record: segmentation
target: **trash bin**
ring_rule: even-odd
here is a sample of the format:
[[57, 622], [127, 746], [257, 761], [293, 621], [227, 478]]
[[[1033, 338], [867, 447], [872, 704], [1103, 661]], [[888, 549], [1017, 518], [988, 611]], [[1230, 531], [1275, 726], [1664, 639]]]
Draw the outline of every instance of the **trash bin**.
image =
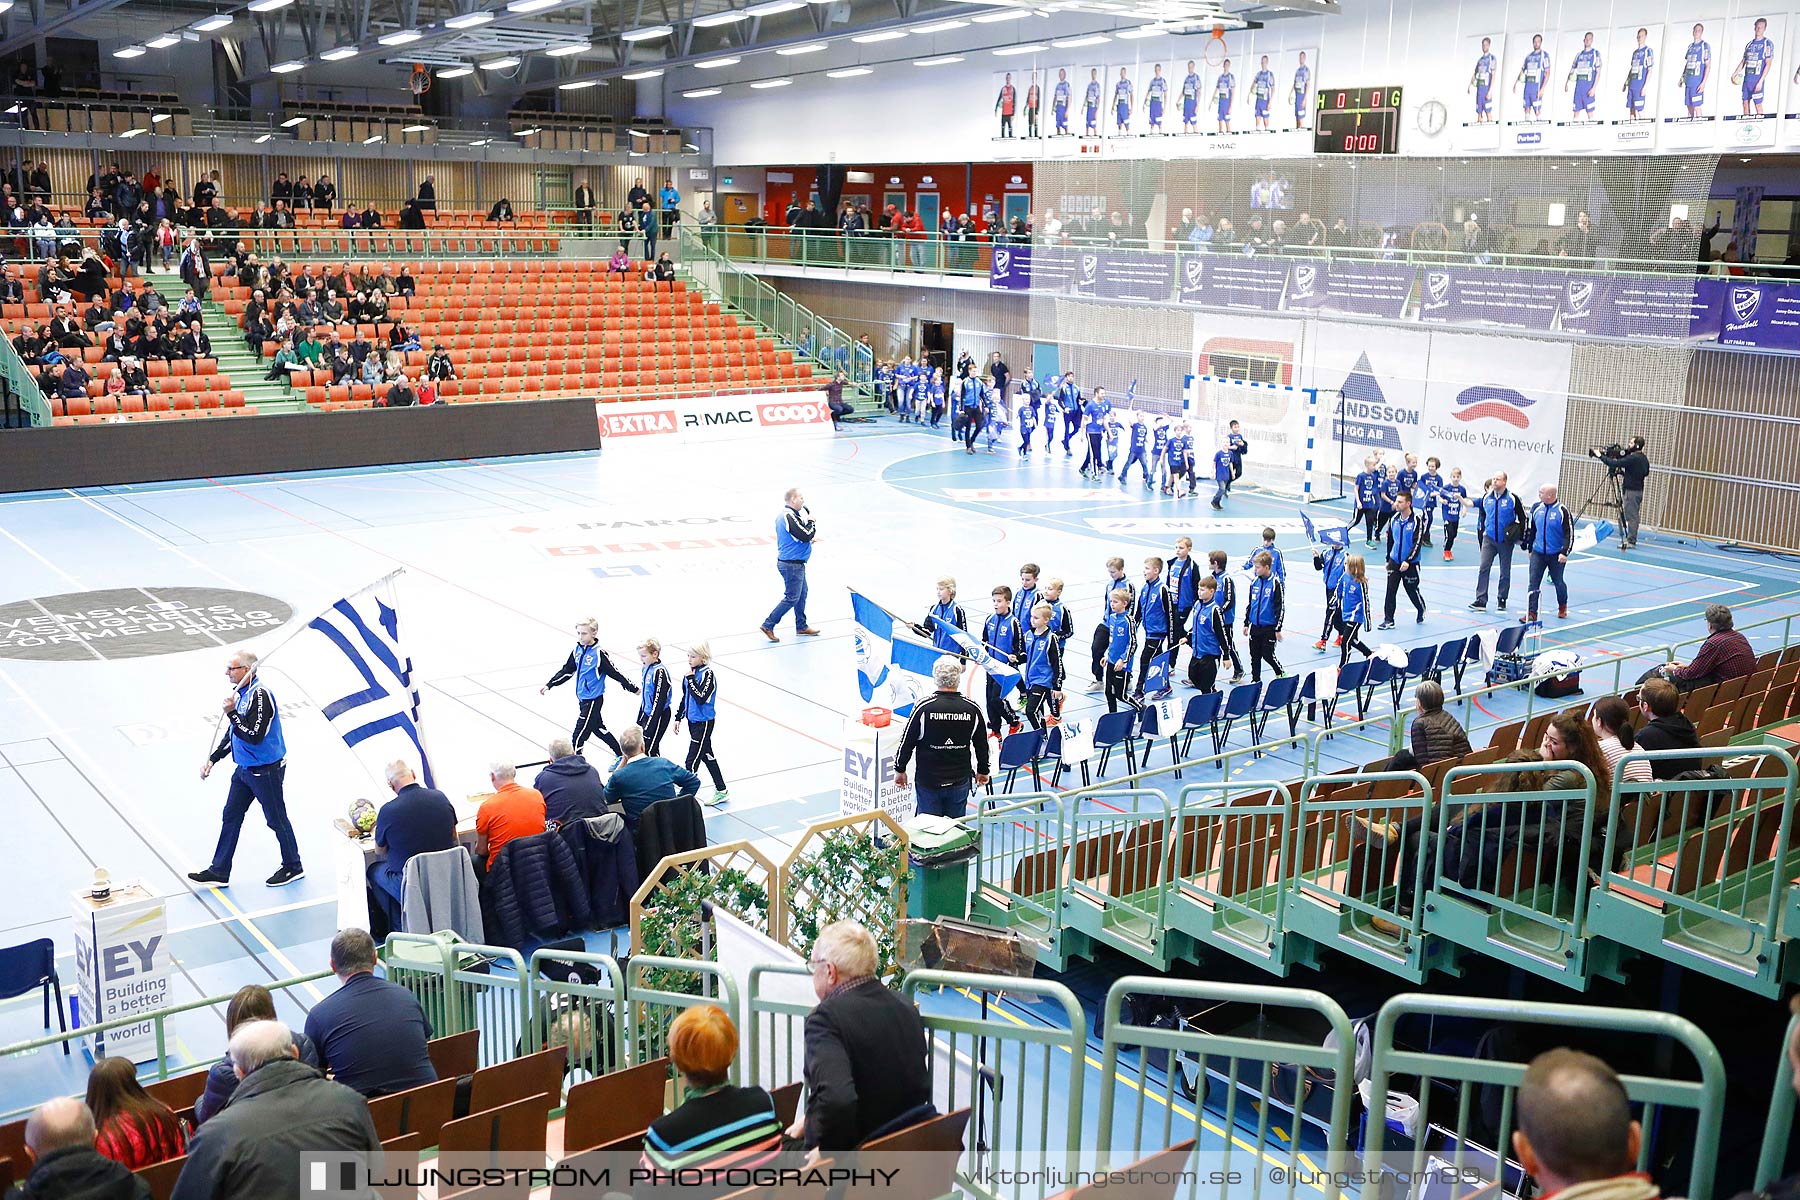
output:
[[931, 921], [944, 917], [965, 918], [969, 907], [971, 865], [978, 854], [980, 844], [979, 831], [973, 824], [948, 818], [927, 815], [918, 817], [906, 826], [910, 841], [911, 882], [908, 891], [907, 916], [912, 919]]

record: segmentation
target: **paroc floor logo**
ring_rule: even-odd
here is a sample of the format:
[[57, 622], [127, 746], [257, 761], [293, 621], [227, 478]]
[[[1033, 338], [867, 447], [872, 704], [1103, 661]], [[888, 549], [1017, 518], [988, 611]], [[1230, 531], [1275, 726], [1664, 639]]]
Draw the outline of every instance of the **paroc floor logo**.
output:
[[284, 625], [294, 617], [291, 606], [273, 597], [231, 589], [146, 586], [44, 596], [0, 605], [0, 658], [39, 661], [95, 662], [203, 650], [244, 641]]

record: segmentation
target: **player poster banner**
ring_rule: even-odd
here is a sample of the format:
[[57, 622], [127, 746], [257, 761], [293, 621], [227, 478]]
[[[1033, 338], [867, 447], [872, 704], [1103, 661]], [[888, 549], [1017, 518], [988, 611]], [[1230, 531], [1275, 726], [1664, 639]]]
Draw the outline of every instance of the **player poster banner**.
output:
[[1442, 267], [1424, 268], [1419, 320], [1431, 324], [1489, 324], [1546, 331], [1553, 328], [1562, 296], [1563, 276], [1547, 271], [1484, 267]]

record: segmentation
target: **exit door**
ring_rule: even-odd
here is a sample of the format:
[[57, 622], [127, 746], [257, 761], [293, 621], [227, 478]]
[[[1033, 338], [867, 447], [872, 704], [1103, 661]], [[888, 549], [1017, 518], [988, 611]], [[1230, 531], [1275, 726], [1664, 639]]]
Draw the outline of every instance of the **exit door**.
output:
[[913, 319], [913, 345], [915, 349], [915, 360], [925, 365], [943, 369], [946, 380], [950, 376], [954, 358], [954, 327], [953, 323]]
[[1025, 219], [1030, 215], [1030, 206], [1031, 198], [1029, 193], [1008, 194], [1003, 197], [1002, 208], [1003, 225], [1010, 230], [1014, 218]]

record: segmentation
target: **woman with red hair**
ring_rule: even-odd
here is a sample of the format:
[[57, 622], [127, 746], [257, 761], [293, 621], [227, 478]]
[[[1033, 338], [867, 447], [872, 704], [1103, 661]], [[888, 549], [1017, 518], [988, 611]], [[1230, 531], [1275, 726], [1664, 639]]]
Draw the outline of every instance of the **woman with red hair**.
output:
[[660, 1172], [695, 1169], [745, 1169], [770, 1165], [781, 1153], [783, 1129], [770, 1094], [759, 1086], [734, 1086], [727, 1081], [739, 1046], [738, 1030], [727, 1013], [715, 1005], [701, 1005], [684, 1010], [669, 1027], [668, 1050], [687, 1090], [684, 1103], [649, 1126], [644, 1141], [644, 1164]]

